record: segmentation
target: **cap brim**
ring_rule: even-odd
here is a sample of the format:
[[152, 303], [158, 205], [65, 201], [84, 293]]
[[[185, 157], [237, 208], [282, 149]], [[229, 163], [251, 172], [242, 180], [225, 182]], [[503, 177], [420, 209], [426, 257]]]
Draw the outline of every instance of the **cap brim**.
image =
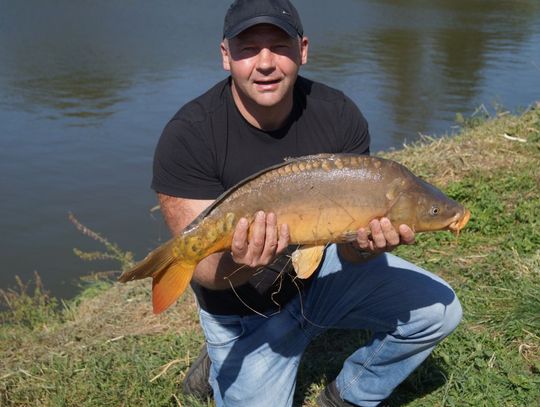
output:
[[273, 16], [258, 16], [244, 21], [231, 28], [224, 34], [224, 38], [230, 39], [238, 35], [245, 30], [249, 28], [258, 24], [270, 24], [276, 26], [284, 31], [291, 37], [295, 37], [300, 36], [296, 29], [290, 24], [288, 22]]

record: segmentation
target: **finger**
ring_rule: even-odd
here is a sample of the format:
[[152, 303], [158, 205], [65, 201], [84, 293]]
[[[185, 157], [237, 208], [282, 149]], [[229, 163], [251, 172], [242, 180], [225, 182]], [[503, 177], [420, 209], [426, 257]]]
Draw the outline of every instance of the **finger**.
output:
[[415, 241], [415, 235], [414, 231], [408, 226], [403, 224], [399, 226], [399, 232], [401, 240], [404, 244], [413, 244]]
[[268, 213], [266, 216], [266, 220], [265, 239], [263, 251], [259, 259], [260, 263], [267, 264], [271, 262], [274, 258], [276, 254], [276, 250], [278, 245], [277, 230], [277, 224], [276, 217], [274, 213]]
[[290, 240], [290, 236], [289, 229], [287, 224], [281, 224], [280, 229], [277, 248], [276, 253], [281, 253], [288, 247]]
[[357, 242], [360, 249], [365, 250], [370, 250], [371, 248], [371, 243], [369, 239], [369, 235], [368, 231], [364, 228], [360, 228], [357, 232]]
[[248, 235], [249, 224], [246, 218], [241, 218], [237, 224], [234, 232], [232, 241], [231, 246], [231, 253], [234, 261], [241, 259], [245, 256], [248, 248], [248, 243], [247, 239]]
[[381, 226], [380, 221], [375, 219], [370, 222], [371, 235], [373, 243], [373, 248], [378, 250], [385, 249], [386, 247], [386, 239], [382, 230]]
[[249, 260], [251, 262], [258, 260], [262, 253], [264, 248], [266, 228], [266, 217], [264, 211], [259, 211], [256, 215], [253, 223], [251, 227], [251, 233], [249, 237], [248, 248], [246, 255], [246, 260]]
[[382, 218], [380, 222], [381, 228], [383, 233], [386, 240], [386, 245], [390, 247], [396, 247], [400, 242], [400, 236], [388, 218]]

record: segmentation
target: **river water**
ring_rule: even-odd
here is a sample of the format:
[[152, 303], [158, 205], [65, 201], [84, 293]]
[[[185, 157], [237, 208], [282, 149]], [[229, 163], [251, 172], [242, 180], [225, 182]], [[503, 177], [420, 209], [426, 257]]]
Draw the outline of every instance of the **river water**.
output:
[[[225, 76], [220, 64], [219, 49], [223, 17], [229, 2], [214, 0], [107, 1], [35, 0], [16, 1], [0, 0], [0, 289], [15, 285], [15, 274], [27, 281], [36, 270], [52, 294], [66, 298], [76, 294], [78, 278], [94, 270], [111, 270], [115, 264], [83, 262], [72, 253], [74, 247], [92, 251], [101, 247], [73, 227], [66, 216], [72, 211], [79, 220], [140, 258], [169, 237], [158, 214], [149, 211], [157, 203], [153, 192], [149, 189], [153, 148], [165, 123], [180, 106]], [[323, 0], [296, 0], [310, 43], [309, 61], [301, 73], [345, 91], [358, 104], [370, 123], [374, 151], [399, 147], [418, 138], [420, 134], [439, 135], [457, 132], [455, 114], [471, 115], [482, 104], [492, 113], [498, 105], [513, 112], [526, 108], [540, 98], [540, 2], [536, 0], [341, 0], [337, 3]]]

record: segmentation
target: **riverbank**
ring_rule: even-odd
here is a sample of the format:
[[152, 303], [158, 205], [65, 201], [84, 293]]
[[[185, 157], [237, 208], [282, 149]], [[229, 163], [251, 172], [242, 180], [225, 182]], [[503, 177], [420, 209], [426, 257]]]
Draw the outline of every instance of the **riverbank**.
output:
[[[400, 162], [470, 208], [473, 215], [470, 222], [458, 239], [448, 233], [419, 235], [415, 246], [398, 248], [398, 254], [444, 277], [455, 288], [464, 308], [463, 322], [455, 333], [441, 344], [422, 366], [396, 390], [390, 401], [392, 406], [521, 406], [540, 405], [540, 105], [520, 115], [500, 114], [481, 123], [468, 120], [465, 129], [455, 137], [432, 139], [382, 155]], [[48, 297], [37, 279], [37, 288], [25, 288], [21, 282], [19, 292], [0, 292], [0, 301], [4, 309], [0, 314], [0, 406], [74, 405], [81, 406], [162, 406], [166, 405], [205, 406], [213, 404], [183, 397], [179, 390], [184, 374], [203, 343], [192, 295], [184, 295], [176, 306], [158, 316], [151, 315], [149, 280], [124, 285], [98, 280], [73, 301], [64, 302]], [[295, 405], [312, 406], [317, 393], [335, 376], [345, 357], [367, 337], [365, 333], [331, 331], [314, 341], [308, 350], [300, 367]]]

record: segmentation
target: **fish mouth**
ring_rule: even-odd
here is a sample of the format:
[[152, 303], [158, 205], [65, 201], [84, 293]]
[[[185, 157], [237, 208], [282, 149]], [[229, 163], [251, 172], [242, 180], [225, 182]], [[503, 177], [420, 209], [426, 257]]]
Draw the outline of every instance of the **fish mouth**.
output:
[[458, 236], [461, 229], [463, 229], [468, 222], [470, 218], [471, 214], [470, 210], [466, 209], [463, 210], [465, 211], [461, 214], [457, 214], [453, 220], [448, 226], [448, 229], [453, 232], [456, 236]]

